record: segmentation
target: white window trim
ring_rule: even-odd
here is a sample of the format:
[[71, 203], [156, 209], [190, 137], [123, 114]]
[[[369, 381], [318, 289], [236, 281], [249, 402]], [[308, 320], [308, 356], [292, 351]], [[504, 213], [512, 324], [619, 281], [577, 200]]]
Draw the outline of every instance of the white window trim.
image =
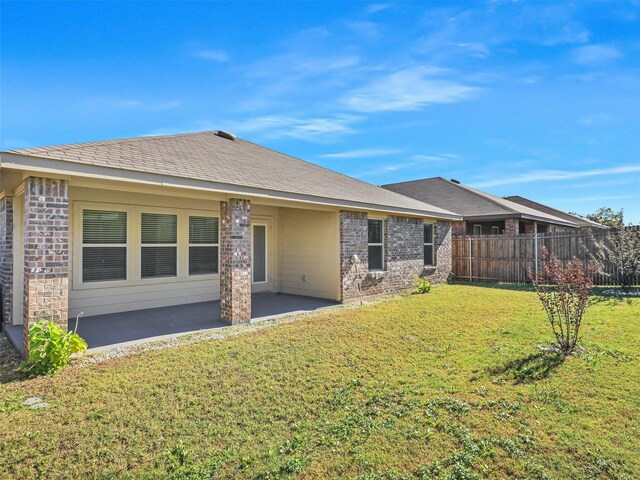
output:
[[200, 278], [205, 277], [208, 275], [218, 275], [220, 270], [220, 247], [219, 243], [220, 239], [220, 217], [213, 215], [196, 215], [192, 214], [187, 216], [187, 221], [189, 222], [190, 217], [195, 217], [216, 218], [218, 221], [218, 243], [188, 243], [187, 251], [190, 256], [190, 247], [218, 247], [218, 258], [217, 273], [213, 274], [193, 274], [189, 273], [189, 255], [187, 258], [187, 273], [189, 277], [195, 277]]
[[[482, 225], [478, 224], [474, 224], [473, 227], [473, 235], [482, 235]], [[475, 233], [476, 227], [479, 227], [480, 229], [480, 233], [478, 234]]]
[[[140, 213], [140, 220], [139, 231], [142, 236], [142, 221], [141, 219], [143, 214], [148, 213], [158, 214], [176, 217], [176, 243], [143, 243], [140, 239], [140, 261], [138, 265], [140, 279], [145, 282], [149, 280], [172, 278], [178, 277], [180, 269], [179, 246], [179, 215], [173, 212], [168, 212], [166, 213], [162, 212], [148, 211], [143, 208]], [[159, 248], [162, 247], [176, 248], [176, 275], [158, 276], [142, 278], [142, 250], [146, 248]], [[187, 266], [187, 272], [188, 270], [188, 264]]]
[[492, 234], [500, 234], [500, 227], [498, 226], [492, 226]]
[[[126, 204], [74, 201], [72, 210], [73, 214], [73, 230], [72, 235], [73, 253], [71, 258], [73, 275], [71, 287], [74, 290], [86, 290], [173, 283], [192, 282], [207, 280], [219, 280], [219, 274], [188, 275], [188, 247], [189, 243], [188, 216], [201, 216], [216, 217], [220, 223], [220, 212], [215, 210], [181, 209], [166, 207], [156, 207]], [[127, 280], [105, 281], [83, 283], [82, 278], [82, 247], [83, 213], [84, 209], [127, 212]], [[170, 277], [141, 278], [141, 213], [159, 213], [174, 214], [178, 215], [177, 276]], [[162, 244], [146, 244], [150, 246], [162, 246]]]
[[423, 234], [423, 247], [426, 246], [432, 246], [432, 256], [430, 264], [425, 261], [424, 266], [432, 267], [435, 266], [435, 253], [436, 255], [435, 248], [435, 224], [431, 222], [425, 222], [424, 225], [430, 225], [432, 228], [432, 242], [430, 243], [424, 242], [424, 231]]
[[[368, 226], [368, 221], [371, 220], [381, 221], [381, 231], [382, 243], [367, 243], [367, 246], [382, 246], [382, 253], [381, 257], [382, 261], [382, 269], [373, 269], [369, 268], [368, 271], [371, 272], [380, 272], [385, 271], [386, 266], [385, 257], [384, 245], [385, 231], [385, 219], [377, 217], [368, 217], [367, 222], [367, 228]], [[368, 230], [367, 232], [367, 241], [368, 239]]]
[[[269, 243], [269, 225], [265, 223], [251, 223], [251, 264], [251, 276], [252, 284], [258, 285], [265, 284], [269, 283], [269, 257], [268, 253]], [[254, 255], [253, 228], [256, 226], [261, 226], [265, 227], [265, 280], [258, 282], [254, 281], [254, 261], [253, 263]]]

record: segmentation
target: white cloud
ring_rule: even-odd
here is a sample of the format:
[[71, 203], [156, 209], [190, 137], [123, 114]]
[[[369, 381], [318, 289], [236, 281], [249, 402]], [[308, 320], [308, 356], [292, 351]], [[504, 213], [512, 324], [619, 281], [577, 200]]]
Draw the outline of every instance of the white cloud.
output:
[[478, 88], [440, 77], [449, 72], [444, 69], [422, 66], [413, 66], [392, 73], [384, 77], [379, 78], [365, 86], [351, 91], [343, 100], [343, 104], [350, 109], [361, 112], [401, 111], [418, 110], [432, 104], [453, 103], [468, 99], [478, 92]]
[[573, 49], [573, 53], [574, 61], [579, 64], [586, 65], [602, 64], [618, 58], [622, 56], [622, 53], [617, 49], [611, 46], [596, 44], [586, 46]]
[[387, 9], [390, 8], [390, 4], [380, 3], [375, 3], [370, 5], [365, 9], [366, 13], [373, 14]]
[[402, 152], [396, 149], [374, 148], [364, 149], [333, 153], [324, 154], [320, 155], [321, 158], [334, 159], [363, 158], [378, 157], [398, 154]]
[[630, 165], [601, 169], [596, 169], [580, 171], [546, 170], [537, 170], [517, 175], [472, 183], [473, 187], [482, 188], [540, 181], [550, 181], [571, 180], [579, 178], [598, 176], [615, 175], [634, 173], [640, 172], [640, 165]]
[[228, 55], [224, 51], [220, 50], [200, 49], [202, 50], [197, 50], [193, 52], [193, 56], [201, 59], [210, 60], [218, 62], [226, 62], [228, 59]]
[[351, 125], [358, 121], [360, 117], [345, 115], [339, 115], [331, 117], [302, 118], [290, 116], [280, 116], [274, 115], [254, 118], [243, 122], [236, 122], [232, 125], [234, 130], [240, 132], [258, 133], [264, 138], [293, 138], [310, 141], [321, 141], [333, 139], [356, 132]]
[[409, 160], [401, 162], [397, 162], [380, 166], [363, 172], [357, 172], [352, 175], [359, 177], [369, 177], [383, 174], [387, 174], [410, 169], [414, 169], [434, 163], [448, 161], [458, 157], [452, 154], [428, 155], [419, 154], [411, 156]]

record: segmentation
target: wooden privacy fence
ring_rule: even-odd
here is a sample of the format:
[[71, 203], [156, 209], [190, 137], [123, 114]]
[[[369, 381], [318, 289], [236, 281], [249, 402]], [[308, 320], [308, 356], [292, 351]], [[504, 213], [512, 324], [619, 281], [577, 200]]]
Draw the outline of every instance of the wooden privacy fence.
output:
[[[544, 262], [539, 254], [544, 246], [550, 254], [555, 254], [560, 260], [569, 260], [575, 257], [586, 262], [590, 259], [589, 252], [595, 253], [596, 248], [594, 240], [610, 242], [609, 233], [569, 232], [571, 233], [507, 235], [454, 236], [452, 240], [453, 272], [456, 279], [475, 281], [494, 281], [520, 283], [531, 281], [530, 273], [544, 268]], [[618, 265], [607, 265], [605, 270], [609, 275], [599, 272], [594, 276], [594, 284], [599, 285], [616, 285]], [[640, 277], [633, 283], [640, 284]]]

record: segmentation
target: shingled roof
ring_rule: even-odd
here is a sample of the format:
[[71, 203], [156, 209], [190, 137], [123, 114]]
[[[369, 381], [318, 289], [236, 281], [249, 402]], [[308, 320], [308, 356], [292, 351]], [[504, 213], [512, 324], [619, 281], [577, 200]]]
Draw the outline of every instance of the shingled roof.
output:
[[70, 169], [79, 164], [183, 178], [233, 186], [251, 187], [260, 191], [296, 194], [320, 200], [329, 199], [348, 206], [377, 207], [384, 210], [440, 218], [458, 219], [459, 215], [444, 208], [425, 203], [267, 148], [239, 138], [234, 140], [221, 137], [217, 131], [204, 132], [178, 135], [145, 137], [14, 150], [3, 153], [68, 162]]
[[582, 228], [589, 228], [608, 229], [608, 227], [592, 221], [586, 218], [556, 209], [547, 205], [536, 202], [527, 198], [515, 195], [517, 196], [510, 196], [504, 197], [508, 200], [552, 215], [575, 223]]
[[466, 219], [479, 221], [484, 219], [499, 218], [521, 218], [574, 227], [578, 226], [575, 221], [564, 219], [476, 189], [462, 184], [456, 183], [441, 177], [435, 177], [426, 179], [383, 185], [383, 188], [438, 206], [456, 211]]

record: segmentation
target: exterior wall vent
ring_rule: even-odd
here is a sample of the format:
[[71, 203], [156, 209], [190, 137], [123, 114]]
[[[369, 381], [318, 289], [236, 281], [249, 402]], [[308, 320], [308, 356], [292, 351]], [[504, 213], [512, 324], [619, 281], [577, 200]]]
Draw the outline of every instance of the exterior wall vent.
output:
[[460, 184], [461, 182], [459, 180], [455, 179], [451, 178], [453, 179], [450, 179], [451, 182], [455, 184]]
[[221, 130], [219, 130], [215, 133], [220, 137], [234, 141], [236, 140], [236, 135], [232, 133]]

